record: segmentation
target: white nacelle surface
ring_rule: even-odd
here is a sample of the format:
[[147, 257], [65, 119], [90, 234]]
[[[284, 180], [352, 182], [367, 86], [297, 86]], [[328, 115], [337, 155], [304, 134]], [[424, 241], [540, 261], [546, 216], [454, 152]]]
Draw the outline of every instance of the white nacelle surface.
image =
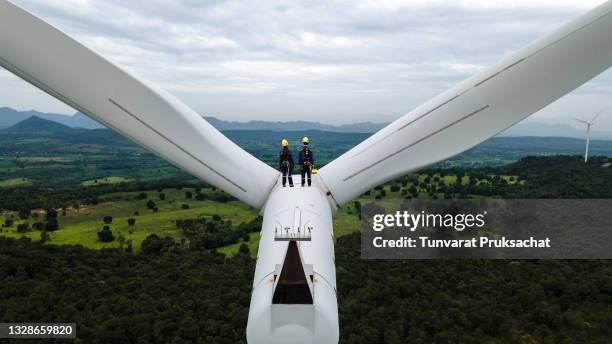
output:
[[[247, 331], [247, 341], [252, 344], [294, 343], [312, 344], [337, 343], [339, 338], [332, 222], [332, 212], [325, 195], [317, 183], [317, 177], [313, 176], [313, 187], [282, 187], [277, 182], [277, 187], [273, 190], [265, 207], [252, 294]], [[274, 282], [273, 276], [278, 267], [282, 265], [288, 245], [288, 241], [275, 241], [275, 236], [279, 228], [294, 227], [296, 210], [300, 215], [301, 228], [313, 227], [310, 233], [310, 241], [297, 241], [303, 264], [312, 266], [314, 275], [313, 305], [272, 305]], [[294, 180], [299, 180], [299, 176], [294, 176]]]

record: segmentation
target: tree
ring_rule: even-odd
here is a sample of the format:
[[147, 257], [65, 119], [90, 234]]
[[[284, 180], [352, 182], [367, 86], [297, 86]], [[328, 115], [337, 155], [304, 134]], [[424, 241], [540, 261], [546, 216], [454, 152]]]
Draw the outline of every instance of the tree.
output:
[[109, 227], [110, 226], [104, 226], [102, 230], [97, 233], [99, 240], [103, 242], [111, 242], [115, 240], [114, 236], [112, 232]]
[[185, 210], [190, 208], [188, 204], [182, 204], [182, 209], [186, 209]]
[[151, 234], [142, 242], [141, 246], [141, 250], [143, 254], [159, 254], [169, 250], [175, 246], [175, 240], [171, 237], [167, 236], [162, 239], [156, 234]]
[[43, 230], [41, 233], [40, 238], [41, 242], [43, 243], [47, 242], [51, 240], [50, 236], [47, 231]]
[[198, 201], [202, 201], [205, 200], [206, 197], [205, 196], [203, 193], [198, 192], [196, 195], [195, 199]]
[[250, 250], [248, 246], [244, 243], [242, 243], [239, 248], [239, 252], [246, 255], [250, 254]]
[[159, 193], [158, 196], [160, 200], [165, 200], [165, 198], [166, 198], [164, 193]]
[[58, 214], [56, 210], [52, 208], [48, 208], [46, 211], [46, 220], [58, 218], [57, 217]]
[[17, 225], [17, 232], [21, 233], [25, 233], [29, 231], [29, 224], [27, 223], [22, 223]]
[[55, 231], [59, 229], [59, 224], [56, 218], [50, 218], [52, 219], [48, 219], [45, 225], [45, 230], [48, 231]]
[[113, 219], [112, 216], [107, 215], [103, 217], [103, 222], [107, 224], [113, 223], [112, 222]]
[[361, 202], [357, 201], [355, 201], [354, 204], [355, 209], [358, 216], [361, 221], [362, 215], [362, 206]]
[[124, 239], [126, 238], [121, 235], [119, 235], [117, 239], [118, 243], [119, 241], [120, 247], [124, 247], [123, 246], [126, 240]]
[[186, 191], [185, 193], [185, 197], [188, 199], [192, 199], [193, 197], [193, 195], [191, 191]]
[[149, 200], [146, 205], [148, 209], [152, 209], [151, 210], [155, 208], [156, 206], [155, 202], [153, 200]]
[[136, 221], [134, 218], [129, 218], [127, 221], [129, 226], [134, 226]]
[[12, 219], [6, 218], [8, 219], [5, 219], [4, 223], [4, 227], [12, 227], [14, 222], [14, 220]]
[[20, 218], [21, 219], [26, 219], [30, 216], [31, 210], [31, 209], [27, 207], [24, 207], [20, 209], [18, 215]]

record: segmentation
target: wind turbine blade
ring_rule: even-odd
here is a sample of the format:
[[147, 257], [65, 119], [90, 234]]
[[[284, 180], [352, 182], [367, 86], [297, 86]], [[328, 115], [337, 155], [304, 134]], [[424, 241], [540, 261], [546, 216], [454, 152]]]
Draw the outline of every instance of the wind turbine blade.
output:
[[171, 95], [134, 76], [95, 53], [35, 16], [5, 0], [0, 0], [0, 65], [37, 87], [74, 108], [111, 128], [177, 166], [257, 208], [262, 206], [277, 178], [277, 172], [273, 169], [238, 147], [191, 109]]
[[612, 14], [612, 2], [608, 1], [543, 38], [533, 43], [412, 111], [375, 134], [351, 150], [319, 170], [318, 175], [332, 204], [341, 205], [375, 186], [414, 170], [422, 168], [460, 153], [472, 147], [509, 127], [551, 103], [607, 69], [612, 63]]
[[591, 124], [593, 124], [595, 120], [599, 117], [602, 112], [603, 111], [599, 111], [593, 118], [592, 117]]
[[575, 120], [587, 125], [590, 125], [590, 123], [581, 119], [577, 118], [574, 117]]

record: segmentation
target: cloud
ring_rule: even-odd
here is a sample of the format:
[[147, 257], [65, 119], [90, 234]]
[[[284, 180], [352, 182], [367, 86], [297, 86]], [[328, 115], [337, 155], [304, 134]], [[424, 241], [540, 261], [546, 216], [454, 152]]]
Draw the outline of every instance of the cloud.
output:
[[[330, 123], [342, 123], [366, 120], [391, 121], [453, 85], [601, 2], [597, 0], [411, 0], [267, 1], [151, 0], [145, 1], [93, 0], [13, 0], [19, 5], [38, 15], [111, 60], [169, 90], [198, 112], [231, 120], [265, 119], [270, 120], [307, 119]], [[606, 73], [535, 116], [533, 120], [566, 120], [570, 113], [582, 108], [588, 111], [608, 106], [612, 75]], [[71, 110], [12, 77], [0, 73], [0, 105], [67, 112]], [[603, 121], [612, 127], [612, 121]]]

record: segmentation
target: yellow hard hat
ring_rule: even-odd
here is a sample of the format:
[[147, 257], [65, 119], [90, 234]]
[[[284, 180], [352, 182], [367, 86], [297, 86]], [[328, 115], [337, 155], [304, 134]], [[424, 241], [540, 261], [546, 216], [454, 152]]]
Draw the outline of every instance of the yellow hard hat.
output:
[[313, 167], [311, 170], [312, 175], [313, 174], [317, 174], [318, 173], [318, 169], [317, 169]]
[[302, 141], [304, 143], [309, 143], [309, 138], [308, 137], [304, 137]]
[[283, 147], [287, 147], [288, 145], [288, 141], [285, 139], [284, 138], [281, 142], [281, 143]]

